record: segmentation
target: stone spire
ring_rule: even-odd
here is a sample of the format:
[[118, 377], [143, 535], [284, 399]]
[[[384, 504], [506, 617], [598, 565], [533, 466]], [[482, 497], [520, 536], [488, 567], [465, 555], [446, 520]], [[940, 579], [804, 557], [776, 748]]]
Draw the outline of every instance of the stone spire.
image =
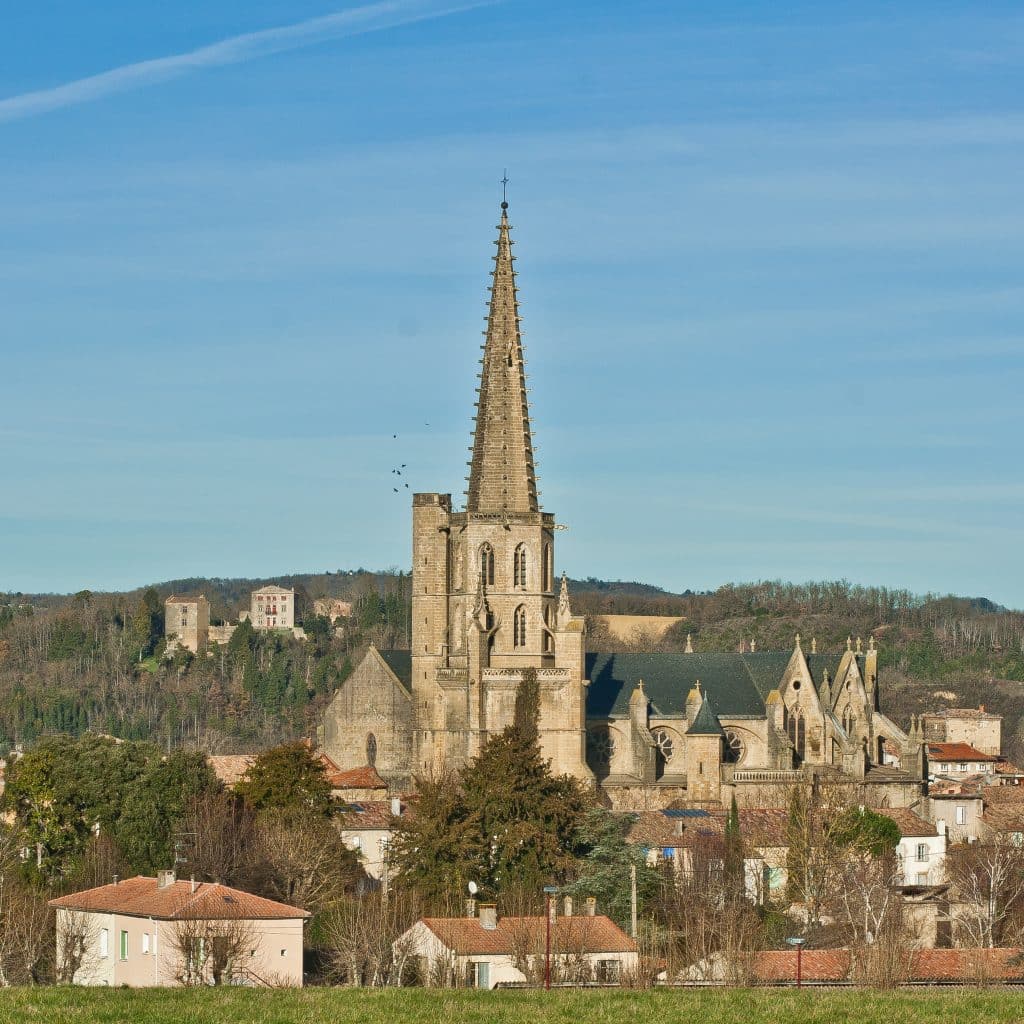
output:
[[507, 202], [503, 201], [493, 276], [478, 396], [466, 509], [470, 513], [518, 513], [539, 511], [523, 352], [521, 341]]

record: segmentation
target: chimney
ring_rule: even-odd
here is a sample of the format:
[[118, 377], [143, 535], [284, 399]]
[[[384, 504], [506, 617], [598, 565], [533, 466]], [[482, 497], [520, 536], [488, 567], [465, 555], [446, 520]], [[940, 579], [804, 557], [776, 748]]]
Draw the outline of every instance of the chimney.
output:
[[193, 895], [196, 890], [196, 883], [194, 873], [190, 878], [190, 891]]
[[591, 896], [586, 898], [585, 905], [585, 910], [586, 916], [594, 917], [596, 913], [597, 901], [595, 897]]
[[573, 917], [573, 898], [568, 895], [564, 897], [563, 904], [563, 912], [565, 917]]
[[479, 910], [479, 919], [481, 927], [485, 930], [496, 930], [498, 921], [496, 904], [481, 904]]
[[399, 797], [393, 797], [391, 800], [391, 812], [392, 816], [397, 817], [401, 816], [402, 810], [401, 801]]
[[985, 712], [985, 705], [983, 704], [979, 704], [979, 711], [983, 713]]
[[157, 879], [157, 888], [162, 889], [174, 884], [175, 880], [175, 874], [174, 870], [162, 870], [158, 872]]
[[119, 884], [119, 875], [114, 873], [113, 878], [113, 885], [116, 886]]
[[476, 917], [477, 905], [477, 901], [471, 897], [465, 900], [465, 916], [472, 919]]

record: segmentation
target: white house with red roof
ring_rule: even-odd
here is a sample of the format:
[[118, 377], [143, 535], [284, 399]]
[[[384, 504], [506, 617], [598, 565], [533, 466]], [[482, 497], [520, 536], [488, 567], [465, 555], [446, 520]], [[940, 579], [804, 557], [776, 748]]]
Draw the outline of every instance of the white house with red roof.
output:
[[303, 928], [309, 912], [217, 883], [178, 881], [169, 870], [156, 878], [139, 876], [50, 900], [56, 911], [57, 961], [58, 973], [77, 985], [146, 987], [188, 984], [235, 984], [259, 986], [301, 986], [303, 982]]
[[[495, 905], [480, 905], [478, 916], [420, 919], [395, 942], [396, 953], [419, 958], [423, 980], [427, 985], [439, 982], [442, 977], [482, 989], [543, 983], [548, 947], [547, 922], [545, 916], [498, 916]], [[639, 960], [636, 942], [607, 917], [593, 913], [594, 903], [588, 902], [590, 912], [580, 915], [552, 916], [550, 932], [550, 961], [553, 981], [616, 983], [637, 972]]]
[[973, 775], [992, 775], [995, 771], [995, 766], [1002, 759], [997, 755], [986, 753], [964, 742], [928, 742], [927, 751], [929, 772], [932, 777], [939, 776], [954, 778], [962, 778]]

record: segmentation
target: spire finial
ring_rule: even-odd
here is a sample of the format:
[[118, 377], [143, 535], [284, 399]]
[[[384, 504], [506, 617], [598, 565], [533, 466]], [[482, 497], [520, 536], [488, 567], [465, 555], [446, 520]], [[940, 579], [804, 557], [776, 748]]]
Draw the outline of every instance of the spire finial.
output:
[[501, 206], [502, 210], [507, 210], [508, 206], [507, 197], [507, 186], [509, 182], [507, 175], [507, 167], [503, 172], [503, 177], [501, 181], [503, 192]]
[[801, 650], [801, 637], [798, 631], [795, 636], [795, 646], [796, 650]]
[[848, 652], [852, 650], [852, 636], [848, 636], [846, 646]]
[[692, 643], [692, 637], [690, 633], [687, 633], [685, 649], [684, 653], [692, 654], [694, 651]]
[[816, 638], [812, 636], [811, 645], [811, 653], [816, 655], [817, 651], [817, 645]]

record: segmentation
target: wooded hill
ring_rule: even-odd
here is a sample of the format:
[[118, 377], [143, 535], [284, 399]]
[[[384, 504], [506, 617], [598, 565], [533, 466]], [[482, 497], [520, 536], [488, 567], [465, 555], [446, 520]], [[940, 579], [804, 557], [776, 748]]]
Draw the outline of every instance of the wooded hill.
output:
[[[383, 648], [408, 646], [410, 578], [401, 572], [340, 571], [259, 579], [183, 579], [128, 593], [57, 595], [0, 595], [0, 751], [47, 733], [96, 731], [126, 738], [154, 740], [166, 748], [197, 745], [212, 753], [259, 749], [313, 732], [324, 705], [370, 641]], [[1010, 756], [1024, 761], [1024, 615], [979, 599], [914, 595], [907, 591], [855, 586], [843, 581], [802, 584], [771, 582], [724, 586], [712, 592], [675, 594], [644, 584], [591, 579], [570, 581], [574, 610], [588, 615], [590, 649], [682, 651], [689, 633], [697, 651], [734, 651], [755, 640], [758, 650], [791, 650], [796, 632], [823, 651], [844, 649], [847, 637], [877, 637], [883, 669], [883, 706], [904, 725], [911, 713], [954, 705], [985, 706], [1005, 716], [1004, 743]], [[308, 635], [306, 642], [240, 627], [229, 645], [200, 660], [183, 653], [163, 659], [163, 600], [171, 594], [206, 594], [215, 620], [236, 621], [252, 590], [269, 582], [297, 588], [297, 610]], [[611, 638], [595, 616], [612, 614], [684, 616], [657, 642], [641, 634], [625, 641]], [[353, 616], [339, 632], [311, 612], [313, 599], [337, 597], [353, 603]]]

